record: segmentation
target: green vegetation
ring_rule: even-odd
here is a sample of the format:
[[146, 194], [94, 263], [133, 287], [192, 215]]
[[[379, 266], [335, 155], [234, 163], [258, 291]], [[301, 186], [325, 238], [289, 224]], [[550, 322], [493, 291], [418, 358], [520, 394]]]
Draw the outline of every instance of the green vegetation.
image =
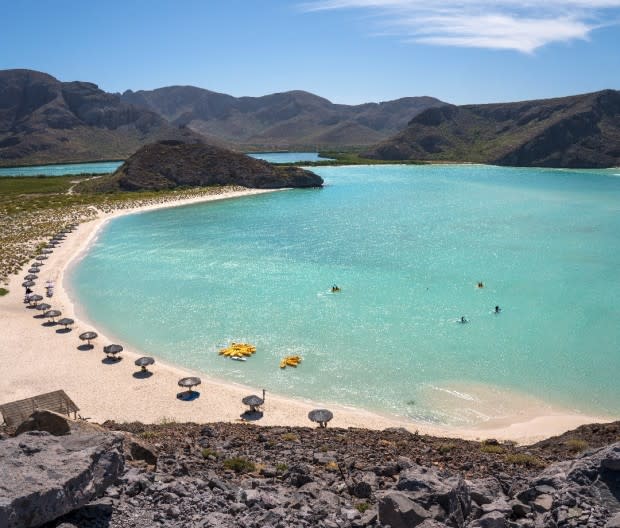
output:
[[254, 463], [244, 458], [240, 457], [235, 457], [228, 459], [224, 460], [223, 465], [226, 469], [232, 470], [238, 473], [246, 473], [255, 471], [256, 467]]
[[572, 451], [577, 453], [586, 450], [589, 446], [588, 442], [584, 440], [580, 439], [570, 439], [565, 442], [565, 445]]
[[443, 455], [450, 453], [456, 446], [456, 444], [452, 443], [443, 443], [445, 444], [441, 444], [438, 448], [439, 453]]
[[370, 504], [366, 502], [361, 502], [356, 504], [355, 503], [355, 508], [361, 513], [363, 514], [365, 512], [370, 508]]
[[213, 449], [209, 448], [203, 448], [201, 452], [203, 458], [208, 459], [206, 458], [213, 457], [217, 458], [219, 457], [219, 453]]
[[283, 473], [287, 471], [288, 469], [288, 465], [284, 463], [277, 463], [275, 467], [276, 471], [279, 473]]
[[320, 157], [331, 158], [330, 160], [320, 161], [309, 161], [279, 164], [282, 165], [303, 166], [308, 167], [334, 166], [357, 165], [369, 165], [402, 164], [412, 164], [416, 165], [425, 163], [426, 162], [413, 160], [391, 161], [372, 159], [368, 159], [361, 156], [361, 151], [354, 151], [346, 150], [344, 151], [324, 151], [319, 153]]
[[494, 454], [502, 454], [506, 452], [505, 448], [499, 445], [489, 444], [483, 444], [480, 449], [483, 453]]
[[160, 436], [159, 432], [153, 431], [147, 431], [149, 430], [139, 433], [139, 436], [143, 439], [147, 440], [151, 440], [156, 438]]
[[506, 456], [506, 462], [512, 464], [525, 466], [535, 468], [541, 468], [547, 465], [544, 460], [537, 456], [529, 454], [523, 453], [519, 453], [517, 454], [510, 454]]
[[298, 442], [300, 439], [298, 435], [294, 433], [290, 432], [282, 435], [282, 439], [286, 441]]
[[9, 292], [9, 290], [5, 288], [0, 287], [0, 296], [4, 296], [8, 294]]

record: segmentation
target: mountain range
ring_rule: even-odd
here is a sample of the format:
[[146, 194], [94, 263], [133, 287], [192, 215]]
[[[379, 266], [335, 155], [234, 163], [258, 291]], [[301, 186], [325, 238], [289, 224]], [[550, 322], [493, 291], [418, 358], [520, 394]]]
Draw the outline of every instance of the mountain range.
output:
[[236, 97], [190, 86], [172, 86], [149, 91], [125, 91], [120, 100], [155, 112], [176, 126], [185, 126], [199, 133], [245, 149], [259, 148], [263, 149], [300, 148], [332, 148], [373, 145], [402, 130], [413, 117], [426, 109], [444, 105], [443, 101], [430, 97], [409, 97], [381, 103], [368, 103], [354, 106], [332, 103], [326, 99], [304, 91], [292, 91], [272, 94], [261, 97]]
[[582, 167], [608, 167], [620, 165], [620, 92], [612, 90], [552, 99], [492, 104], [454, 106], [431, 97], [409, 97], [387, 102], [356, 105], [340, 105], [304, 91], [292, 91], [257, 97], [236, 97], [191, 86], [173, 86], [151, 90], [110, 94], [87, 82], [62, 82], [47, 74], [29, 70], [0, 70], [0, 166], [114, 159], [126, 159], [143, 145], [168, 140], [196, 143], [202, 142], [238, 150], [300, 149], [363, 149], [362, 156], [373, 159], [472, 162], [517, 166]]
[[141, 146], [158, 140], [173, 139], [188, 141], [202, 141], [201, 137], [188, 129], [176, 127], [154, 112], [121, 102], [120, 95], [107, 93], [99, 89], [95, 84], [84, 82], [61, 82], [48, 74], [27, 70], [0, 70], [0, 165], [40, 164], [45, 163], [123, 159], [129, 156]]
[[364, 153], [364, 157], [387, 160], [465, 161], [500, 165], [578, 168], [598, 168], [620, 166], [620, 91], [605, 90], [599, 92], [560, 98], [496, 104], [455, 106], [447, 105], [427, 110], [414, 117], [402, 132]]

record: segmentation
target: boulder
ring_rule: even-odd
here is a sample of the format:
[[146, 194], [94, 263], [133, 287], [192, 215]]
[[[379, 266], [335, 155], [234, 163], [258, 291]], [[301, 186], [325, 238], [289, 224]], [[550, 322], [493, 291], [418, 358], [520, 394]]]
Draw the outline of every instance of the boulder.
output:
[[494, 502], [497, 499], [503, 496], [502, 489], [499, 481], [493, 477], [489, 477], [485, 478], [476, 479], [465, 481], [469, 488], [471, 499], [480, 506]]
[[54, 436], [47, 432], [34, 431], [0, 442], [0, 498], [0, 525], [4, 528], [27, 528], [41, 525], [83, 506], [103, 493], [119, 476], [123, 469], [122, 436], [114, 433], [85, 432], [62, 436]]
[[107, 430], [98, 425], [87, 422], [83, 420], [74, 420], [67, 416], [47, 410], [37, 410], [32, 413], [29, 418], [20, 424], [15, 432], [16, 436], [29, 431], [45, 431], [55, 436], [66, 435], [76, 432], [90, 432], [103, 433]]
[[400, 492], [391, 492], [386, 495], [379, 501], [378, 508], [378, 517], [381, 524], [385, 525], [389, 525], [393, 528], [408, 528], [417, 526], [427, 519], [431, 517], [431, 513], [411, 500], [408, 496]]
[[448, 473], [440, 473], [435, 470], [416, 465], [401, 472], [399, 481], [397, 485], [398, 490], [405, 492], [406, 496], [432, 513], [433, 518], [451, 525], [462, 527], [471, 510], [471, 499], [468, 487], [462, 477]]

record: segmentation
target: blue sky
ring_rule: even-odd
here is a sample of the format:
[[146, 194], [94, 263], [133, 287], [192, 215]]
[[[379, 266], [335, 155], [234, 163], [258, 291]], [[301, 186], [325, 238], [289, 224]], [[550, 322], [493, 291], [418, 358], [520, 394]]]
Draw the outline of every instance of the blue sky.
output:
[[620, 0], [569, 1], [457, 0], [433, 1], [407, 0], [126, 0], [122, 1], [0, 0], [0, 69], [26, 68], [44, 71], [64, 81], [77, 80], [93, 81], [106, 91], [117, 92], [189, 84], [237, 96], [257, 96], [294, 89], [307, 90], [335, 102], [349, 104], [389, 100], [405, 96], [430, 95], [455, 104], [508, 101], [569, 95], [609, 88], [620, 89]]

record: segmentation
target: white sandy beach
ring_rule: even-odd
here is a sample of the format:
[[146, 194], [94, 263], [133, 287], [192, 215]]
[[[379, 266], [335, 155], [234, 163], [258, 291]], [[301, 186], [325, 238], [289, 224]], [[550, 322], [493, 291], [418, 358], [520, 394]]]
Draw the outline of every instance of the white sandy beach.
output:
[[[258, 190], [244, 190], [101, 214], [98, 219], [81, 224], [53, 253], [41, 269], [35, 292], [43, 295], [45, 281], [50, 279], [56, 282], [54, 297], [48, 302], [65, 316], [75, 319], [76, 323], [70, 333], [57, 333], [58, 326], [43, 326], [45, 319], [33, 318], [42, 312], [30, 309], [24, 304], [21, 284], [29, 266], [25, 266], [23, 272], [11, 278], [8, 288], [11, 292], [0, 300], [0, 404], [63, 388], [78, 406], [81, 415], [97, 422], [108, 420], [154, 422], [166, 420], [201, 422], [238, 421], [244, 409], [240, 399], [249, 394], [261, 394], [261, 387], [246, 387], [211, 378], [207, 374], [188, 370], [161, 362], [156, 358], [151, 378], [139, 379], [132, 376], [138, 370], [133, 363], [137, 357], [150, 354], [146, 351], [126, 349], [122, 354], [123, 360], [111, 365], [102, 363], [102, 347], [112, 342], [101, 334], [95, 323], [77, 319], [74, 305], [63, 284], [64, 273], [70, 263], [86, 250], [102, 225], [112, 218], [137, 211], [267, 192]], [[610, 421], [606, 418], [574, 414], [561, 410], [549, 411], [549, 405], [538, 407], [531, 405], [499, 423], [491, 424], [475, 429], [432, 427], [396, 417], [384, 416], [327, 402], [310, 402], [283, 397], [268, 393], [264, 407], [264, 417], [256, 423], [263, 425], [310, 426], [307, 416], [310, 409], [326, 406], [334, 412], [331, 427], [360, 427], [377, 429], [401, 427], [427, 434], [475, 439], [492, 438], [514, 440], [521, 443], [528, 443], [560, 433], [586, 423]], [[177, 399], [179, 378], [189, 375], [201, 377], [200, 398], [190, 402]], [[79, 333], [93, 329], [99, 333], [92, 350], [79, 350]]]

